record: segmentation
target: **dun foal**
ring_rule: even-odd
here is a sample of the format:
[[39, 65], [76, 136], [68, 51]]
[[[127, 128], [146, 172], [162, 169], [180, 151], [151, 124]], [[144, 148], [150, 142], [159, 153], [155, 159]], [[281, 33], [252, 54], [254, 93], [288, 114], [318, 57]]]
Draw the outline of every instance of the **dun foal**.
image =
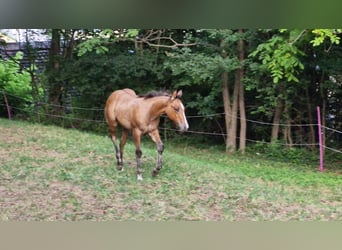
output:
[[[172, 95], [158, 92], [151, 92], [144, 96], [137, 96], [133, 90], [129, 89], [125, 89], [115, 91], [108, 97], [105, 108], [105, 117], [109, 127], [110, 136], [114, 146], [117, 160], [117, 170], [123, 170], [123, 152], [129, 131], [132, 131], [134, 141], [136, 148], [137, 174], [137, 180], [143, 180], [142, 175], [141, 158], [142, 154], [141, 147], [141, 136], [148, 133], [151, 138], [157, 145], [158, 155], [156, 168], [152, 171], [152, 176], [156, 176], [162, 168], [162, 155], [164, 148], [164, 146], [160, 138], [158, 127], [161, 115], [166, 114], [178, 127], [180, 131], [186, 131], [189, 127], [185, 114], [184, 107], [180, 99], [182, 95], [182, 90], [178, 91], [174, 91]], [[122, 128], [122, 133], [120, 141], [120, 148], [117, 147], [116, 138], [116, 129], [119, 123]]]

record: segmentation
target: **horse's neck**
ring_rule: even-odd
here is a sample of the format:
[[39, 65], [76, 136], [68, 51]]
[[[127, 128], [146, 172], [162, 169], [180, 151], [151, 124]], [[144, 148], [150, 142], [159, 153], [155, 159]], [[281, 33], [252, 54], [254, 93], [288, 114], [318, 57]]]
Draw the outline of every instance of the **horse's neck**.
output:
[[151, 108], [151, 116], [155, 118], [157, 118], [161, 116], [161, 115], [165, 113], [165, 110], [168, 104], [168, 101], [169, 97], [163, 96], [159, 97], [155, 97], [155, 99], [150, 101], [153, 101]]

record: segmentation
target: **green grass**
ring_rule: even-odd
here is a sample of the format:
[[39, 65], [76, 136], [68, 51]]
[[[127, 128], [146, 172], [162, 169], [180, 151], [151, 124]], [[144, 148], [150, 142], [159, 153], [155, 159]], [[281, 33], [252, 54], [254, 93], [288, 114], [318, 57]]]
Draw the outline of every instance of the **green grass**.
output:
[[157, 177], [151, 177], [151, 172], [155, 165], [157, 153], [154, 145], [147, 138], [143, 140], [143, 155], [142, 162], [144, 171], [142, 183], [136, 180], [135, 149], [130, 139], [126, 146], [124, 158], [125, 162], [125, 169], [122, 173], [116, 170], [116, 162], [111, 141], [105, 134], [101, 136], [70, 129], [0, 119], [0, 220], [21, 221], [73, 221], [94, 220], [98, 221], [119, 220], [150, 221], [201, 220], [219, 221], [310, 220], [342, 220], [342, 178], [339, 173], [331, 171], [320, 173], [316, 166], [306, 164], [290, 163], [266, 160], [257, 155], [238, 156], [226, 155], [221, 149], [200, 147], [186, 143], [165, 142], [164, 161], [163, 169]]

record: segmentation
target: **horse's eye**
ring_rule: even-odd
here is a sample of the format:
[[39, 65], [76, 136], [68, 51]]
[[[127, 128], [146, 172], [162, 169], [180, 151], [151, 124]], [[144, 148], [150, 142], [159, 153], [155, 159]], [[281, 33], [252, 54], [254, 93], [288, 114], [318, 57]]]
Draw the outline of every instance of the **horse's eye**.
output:
[[179, 110], [179, 107], [173, 107], [176, 113], [177, 112], [178, 114]]

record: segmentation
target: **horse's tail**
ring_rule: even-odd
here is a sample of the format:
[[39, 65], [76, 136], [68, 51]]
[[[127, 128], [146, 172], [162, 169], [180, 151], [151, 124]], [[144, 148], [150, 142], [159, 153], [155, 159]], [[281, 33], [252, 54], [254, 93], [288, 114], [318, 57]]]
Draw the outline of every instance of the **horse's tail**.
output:
[[104, 110], [104, 114], [106, 122], [109, 123], [115, 121], [116, 117], [115, 119], [114, 109], [115, 111], [115, 92], [113, 92], [108, 98], [106, 102], [105, 108]]
[[106, 105], [104, 111], [104, 116], [107, 123], [108, 123], [108, 109]]

